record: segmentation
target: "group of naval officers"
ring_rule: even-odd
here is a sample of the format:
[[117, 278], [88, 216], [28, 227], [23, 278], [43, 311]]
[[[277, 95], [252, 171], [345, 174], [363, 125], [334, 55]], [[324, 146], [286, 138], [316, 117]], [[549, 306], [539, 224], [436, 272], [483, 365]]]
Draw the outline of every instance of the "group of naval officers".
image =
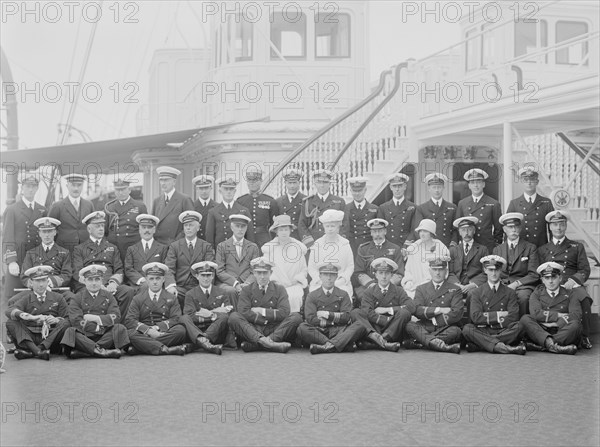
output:
[[[83, 357], [118, 358], [126, 354], [183, 355], [199, 350], [219, 355], [225, 350], [287, 352], [292, 346], [309, 348], [312, 354], [374, 349], [396, 352], [402, 347], [460, 354], [461, 350], [523, 355], [529, 350], [568, 354], [592, 347], [589, 338], [592, 299], [584, 286], [591, 269], [582, 244], [565, 237], [570, 213], [555, 209], [549, 199], [537, 193], [538, 172], [530, 167], [518, 171], [526, 192], [511, 201], [503, 215], [500, 203], [484, 193], [488, 173], [474, 168], [463, 175], [472, 193], [455, 205], [442, 198], [449, 179], [439, 172], [425, 176], [430, 199], [418, 206], [404, 197], [410, 177], [400, 172], [388, 178], [392, 199], [378, 206], [366, 201], [367, 179], [359, 176], [348, 179], [352, 200], [348, 203], [330, 191], [334, 174], [324, 169], [311, 172], [315, 193], [307, 197], [299, 191], [304, 172], [289, 168], [283, 174], [285, 193], [276, 199], [261, 192], [263, 173], [255, 170], [246, 174], [248, 193], [235, 199], [239, 179], [199, 175], [192, 180], [198, 196], [195, 201], [175, 189], [180, 171], [170, 166], [157, 167], [161, 193], [153, 200], [150, 212], [143, 202], [131, 198], [129, 182], [119, 179], [114, 184], [116, 198], [100, 210], [81, 196], [85, 175], [66, 174], [67, 196], [47, 209], [34, 200], [40, 182], [34, 174], [21, 175], [19, 199], [4, 211], [3, 250], [5, 273], [6, 327], [16, 359], [49, 359], [51, 354], [63, 354], [72, 359]], [[423, 279], [407, 294], [404, 262], [420, 241], [434, 239], [441, 249], [422, 250], [415, 264]], [[222, 202], [213, 201], [214, 188], [218, 188]]]

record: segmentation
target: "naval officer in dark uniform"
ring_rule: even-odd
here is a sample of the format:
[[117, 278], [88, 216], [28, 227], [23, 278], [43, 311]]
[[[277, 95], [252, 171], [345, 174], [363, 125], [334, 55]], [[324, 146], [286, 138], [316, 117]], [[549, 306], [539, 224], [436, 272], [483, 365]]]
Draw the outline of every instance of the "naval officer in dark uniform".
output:
[[300, 192], [300, 182], [303, 176], [302, 172], [298, 169], [291, 168], [285, 170], [282, 176], [284, 180], [285, 192], [282, 196], [278, 197], [276, 201], [279, 207], [280, 213], [290, 216], [291, 221], [297, 227], [292, 230], [291, 237], [300, 241], [299, 233], [297, 229], [302, 209], [302, 201], [307, 196]]
[[349, 240], [352, 251], [355, 257], [360, 245], [371, 240], [371, 232], [367, 225], [368, 221], [377, 217], [378, 207], [365, 199], [368, 179], [365, 177], [352, 177], [348, 179], [350, 190], [353, 200], [349, 203], [345, 205], [344, 216], [341, 233], [345, 238]]
[[214, 177], [209, 175], [198, 175], [192, 179], [192, 183], [196, 189], [197, 197], [194, 203], [194, 210], [201, 214], [202, 218], [200, 222], [200, 228], [198, 232], [197, 237], [206, 241], [206, 226], [208, 214], [210, 210], [218, 204], [212, 199], [212, 195], [214, 182]]
[[[456, 205], [443, 199], [444, 187], [448, 183], [448, 179], [444, 174], [438, 173], [431, 173], [425, 177], [424, 181], [427, 185], [430, 198], [431, 199], [417, 206], [414, 219], [414, 225], [420, 222], [424, 219], [430, 219], [436, 223], [436, 237], [448, 248], [458, 243], [458, 233], [453, 224], [456, 212]], [[414, 234], [412, 239], [417, 240], [419, 235]]]
[[400, 246], [403, 249], [412, 242], [412, 238], [411, 233], [415, 227], [414, 221], [416, 212], [416, 205], [408, 200], [405, 196], [409, 177], [402, 173], [396, 173], [391, 175], [388, 181], [391, 190], [393, 194], [393, 198], [380, 206], [378, 210], [378, 217], [386, 220], [389, 224], [387, 238], [393, 243]]

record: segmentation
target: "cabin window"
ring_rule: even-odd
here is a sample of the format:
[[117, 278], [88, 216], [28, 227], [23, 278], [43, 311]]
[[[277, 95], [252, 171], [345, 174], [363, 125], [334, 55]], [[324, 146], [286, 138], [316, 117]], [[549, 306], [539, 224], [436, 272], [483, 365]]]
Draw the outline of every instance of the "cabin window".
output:
[[[306, 59], [306, 26], [307, 22], [305, 14], [298, 11], [294, 11], [292, 7], [285, 11], [285, 17], [283, 11], [275, 11], [271, 14], [270, 37], [272, 43], [285, 59]], [[279, 55], [271, 48], [271, 60], [279, 60]]]
[[[588, 52], [588, 42], [579, 42], [563, 48], [556, 51], [556, 64], [571, 64], [576, 65], [582, 63]], [[556, 44], [563, 42], [588, 33], [588, 26], [585, 22], [565, 21], [558, 21], [556, 24]], [[587, 59], [584, 63], [587, 64]]]
[[[466, 59], [465, 64], [466, 71], [477, 69], [480, 65], [480, 61], [478, 47], [478, 40], [474, 38], [466, 41], [465, 54]], [[477, 29], [473, 29], [466, 32], [466, 39], [468, 39], [477, 33]]]
[[346, 14], [317, 13], [315, 19], [315, 53], [317, 58], [345, 58], [350, 57], [350, 16]]
[[219, 46], [218, 35], [218, 30], [215, 30], [215, 36], [214, 41], [215, 45], [214, 52], [214, 66], [217, 67], [218, 67], [218, 57], [220, 45]]
[[253, 23], [245, 20], [243, 16], [239, 15], [236, 17], [235, 28], [235, 39], [234, 43], [235, 61], [245, 61], [252, 60], [253, 56]]
[[489, 29], [496, 25], [493, 23], [489, 23], [482, 26], [481, 45], [481, 54], [482, 66], [487, 67], [491, 63], [497, 60], [496, 53], [496, 48], [495, 31], [489, 31]]
[[[539, 24], [540, 30], [540, 49], [548, 46], [548, 40], [547, 23], [545, 20], [541, 20], [536, 23], [531, 23], [522, 21], [515, 23], [515, 57], [518, 57], [527, 54], [536, 52], [538, 44], [537, 39], [537, 27]], [[544, 61], [547, 62], [548, 58], [547, 53], [544, 57]], [[535, 59], [530, 59], [525, 62], [535, 62]]]

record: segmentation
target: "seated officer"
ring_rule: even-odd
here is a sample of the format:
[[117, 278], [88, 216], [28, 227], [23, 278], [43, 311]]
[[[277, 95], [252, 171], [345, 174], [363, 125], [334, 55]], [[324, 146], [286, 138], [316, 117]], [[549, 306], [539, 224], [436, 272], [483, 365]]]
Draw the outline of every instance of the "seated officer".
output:
[[152, 355], [185, 355], [187, 349], [183, 345], [186, 338], [186, 331], [184, 326], [178, 324], [181, 313], [181, 308], [176, 297], [163, 289], [164, 278], [169, 269], [165, 264], [155, 262], [142, 266], [149, 287], [145, 290], [141, 291], [133, 299], [129, 308], [125, 323], [128, 329], [132, 348], [128, 354], [135, 354], [140, 353]]
[[591, 306], [593, 301], [585, 287], [585, 283], [589, 277], [591, 272], [590, 265], [583, 244], [566, 238], [567, 223], [571, 216], [566, 211], [558, 210], [547, 214], [545, 218], [549, 225], [552, 240], [538, 249], [539, 262], [543, 263], [552, 261], [563, 265], [564, 269], [561, 284], [566, 290], [571, 290], [579, 301], [582, 309], [582, 334], [580, 346], [585, 349], [591, 349], [592, 345], [589, 339], [591, 324]]
[[31, 279], [33, 291], [21, 292], [18, 299], [6, 310], [6, 315], [9, 319], [6, 323], [7, 331], [15, 341], [16, 349], [14, 354], [17, 359], [26, 359], [36, 357], [43, 360], [50, 360], [50, 350], [59, 348], [59, 342], [69, 324], [67, 317], [67, 303], [61, 294], [53, 292], [47, 290], [49, 282], [48, 278], [53, 269], [49, 266], [35, 266], [25, 272], [25, 276]]
[[[415, 310], [414, 301], [410, 299], [402, 288], [391, 283], [392, 273], [398, 269], [397, 263], [387, 258], [383, 257], [373, 260], [371, 266], [377, 281], [376, 285], [367, 289], [364, 298], [361, 303], [361, 308], [352, 310], [351, 315], [352, 320], [361, 322], [369, 332], [366, 340], [358, 343], [360, 349], [379, 347], [385, 350], [398, 352], [400, 345], [400, 339], [405, 327]], [[368, 340], [376, 343], [374, 347]]]
[[226, 292], [218, 286], [213, 285], [217, 264], [210, 261], [202, 261], [191, 266], [191, 270], [200, 284], [186, 293], [183, 314], [178, 321], [185, 326], [188, 338], [197, 346], [207, 351], [218, 355], [222, 353], [222, 344], [226, 339], [228, 331], [228, 321], [229, 313], [233, 308], [232, 292]]
[[159, 221], [158, 217], [148, 214], [140, 214], [135, 218], [139, 225], [139, 233], [142, 240], [127, 248], [124, 265], [125, 276], [129, 285], [132, 286], [147, 288], [146, 280], [142, 270], [143, 265], [153, 262], [159, 262], [164, 263], [167, 255], [168, 246], [157, 241], [153, 238]]
[[404, 273], [404, 263], [400, 246], [393, 243], [386, 239], [388, 222], [384, 219], [376, 218], [368, 221], [367, 224], [370, 230], [372, 241], [361, 244], [358, 249], [355, 259], [355, 271], [353, 277], [353, 285], [357, 285], [354, 289], [357, 299], [357, 307], [359, 307], [367, 289], [377, 283], [372, 273], [371, 263], [374, 259], [385, 257], [390, 259], [395, 262], [398, 266], [397, 270], [392, 274], [391, 283], [399, 287], [401, 283]]
[[81, 269], [90, 265], [102, 265], [107, 267], [103, 277], [103, 284], [102, 288], [113, 294], [119, 305], [123, 322], [130, 302], [134, 294], [134, 289], [123, 284], [123, 268], [120, 255], [117, 247], [109, 242], [104, 238], [105, 218], [105, 212], [97, 211], [89, 214], [81, 221], [87, 225], [89, 236], [87, 241], [76, 246], [73, 252], [73, 276], [76, 293], [85, 287], [81, 281], [80, 274]]
[[430, 273], [432, 278], [430, 282], [417, 286], [415, 293], [414, 304], [416, 308], [415, 314], [419, 321], [407, 323], [406, 330], [410, 337], [402, 343], [406, 349], [420, 349], [424, 348], [442, 352], [449, 352], [460, 354], [461, 330], [458, 326], [464, 313], [464, 306], [460, 290], [446, 279], [448, 271], [448, 258], [436, 258], [429, 262]]
[[188, 291], [197, 286], [198, 282], [190, 267], [197, 262], [208, 261], [213, 261], [215, 258], [215, 253], [213, 247], [207, 242], [197, 237], [200, 226], [201, 214], [195, 211], [184, 211], [179, 216], [179, 221], [183, 224], [184, 238], [179, 239], [171, 243], [168, 250], [165, 264], [169, 267], [170, 275], [165, 285], [166, 290], [174, 295], [178, 298], [180, 305], [183, 311], [185, 295]]
[[526, 348], [522, 343], [515, 347], [510, 346], [520, 341], [521, 335], [520, 327], [518, 322], [519, 314], [518, 302], [516, 294], [513, 290], [501, 283], [500, 279], [503, 266], [507, 264], [505, 259], [496, 255], [490, 255], [481, 259], [488, 281], [481, 285], [473, 292], [471, 301], [470, 314], [471, 323], [467, 324], [463, 327], [463, 335], [467, 343], [466, 347], [469, 352], [476, 351], [480, 348], [493, 353], [526, 355]]
[[121, 317], [117, 300], [107, 291], [102, 289], [102, 277], [107, 267], [100, 265], [91, 265], [81, 269], [80, 274], [83, 278], [86, 288], [75, 295], [74, 299], [69, 304], [68, 311], [71, 327], [67, 328], [61, 342], [68, 358], [75, 358], [91, 356], [103, 358], [120, 358], [123, 349], [127, 347], [130, 342], [127, 330], [123, 325], [119, 324]]
[[245, 353], [261, 349], [274, 352], [286, 353], [290, 348], [297, 329], [302, 320], [301, 316], [297, 313], [290, 314], [290, 309], [287, 292], [284, 287], [270, 280], [273, 265], [266, 257], [254, 258], [251, 263], [256, 281], [242, 289], [238, 305], [238, 310], [229, 316], [229, 327], [245, 341], [240, 344]]
[[561, 286], [563, 266], [554, 262], [547, 262], [539, 266], [537, 271], [541, 276], [544, 287], [537, 288], [530, 297], [530, 314], [522, 316], [520, 322], [523, 330], [536, 345], [527, 345], [535, 350], [545, 349], [549, 352], [560, 354], [575, 354], [577, 350], [576, 344], [579, 340], [581, 333], [581, 309], [577, 297], [570, 291]]
[[[54, 241], [57, 232], [56, 228], [60, 225], [60, 220], [49, 217], [46, 217], [35, 220], [34, 224], [38, 229], [39, 235], [41, 239], [41, 244], [27, 252], [23, 261], [22, 270], [24, 272], [35, 266], [44, 265], [48, 265], [53, 269], [49, 276], [50, 286], [52, 288], [64, 287], [68, 288], [72, 277], [72, 269], [71, 256], [68, 250], [57, 245]], [[74, 295], [68, 290], [62, 293], [68, 302]], [[24, 285], [29, 287], [28, 279], [23, 274], [21, 278]]]
[[310, 354], [330, 353], [347, 351], [352, 353], [355, 349], [355, 343], [367, 335], [367, 328], [360, 322], [351, 322], [350, 313], [352, 309], [352, 304], [347, 292], [334, 286], [338, 275], [339, 267], [330, 263], [319, 267], [319, 274], [321, 282], [321, 287], [309, 293], [305, 303], [305, 321], [298, 326], [297, 335], [303, 345], [310, 345]]
[[520, 316], [525, 315], [528, 311], [528, 305], [529, 297], [533, 291], [539, 280], [539, 276], [536, 271], [539, 264], [537, 254], [537, 247], [533, 244], [528, 242], [520, 237], [521, 230], [522, 226], [523, 214], [516, 212], [503, 214], [499, 220], [507, 239], [501, 244], [496, 246], [493, 250], [493, 254], [497, 255], [507, 260], [507, 264], [504, 267], [501, 276], [501, 282], [516, 292], [519, 304]]
[[485, 246], [474, 241], [475, 226], [479, 220], [471, 215], [454, 220], [453, 225], [458, 229], [461, 241], [457, 246], [450, 247], [450, 253], [451, 261], [449, 267], [449, 280], [458, 286], [463, 294], [467, 294], [475, 289], [486, 281], [486, 276], [483, 271], [482, 265], [480, 261], [483, 257], [488, 255], [488, 251]]
[[371, 240], [370, 230], [368, 226], [368, 222], [377, 217], [378, 207], [365, 199], [368, 179], [365, 177], [350, 177], [348, 181], [353, 200], [349, 203], [345, 205], [343, 224], [341, 234], [349, 240], [352, 251], [355, 257], [360, 245]]

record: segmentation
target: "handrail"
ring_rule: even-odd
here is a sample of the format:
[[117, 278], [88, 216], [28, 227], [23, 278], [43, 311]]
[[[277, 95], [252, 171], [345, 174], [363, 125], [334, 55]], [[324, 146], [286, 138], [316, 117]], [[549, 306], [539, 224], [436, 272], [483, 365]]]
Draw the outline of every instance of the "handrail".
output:
[[408, 68], [408, 62], [403, 62], [395, 67], [394, 74], [395, 83], [393, 88], [383, 101], [375, 108], [367, 118], [351, 136], [345, 144], [338, 155], [333, 162], [331, 169], [333, 170], [346, 152], [366, 127], [379, 113], [388, 102], [394, 97], [398, 90], [400, 85], [400, 72], [402, 68]]
[[[583, 159], [585, 159], [587, 155], [587, 152], [576, 144], [562, 132], [557, 132], [556, 135], [565, 143], [577, 154]], [[591, 161], [593, 160], [588, 160], [587, 163], [597, 175], [600, 175], [600, 169]], [[599, 161], [599, 157], [593, 154], [591, 156], [595, 161]], [[592, 147], [590, 150], [594, 148]]]
[[301, 145], [287, 156], [269, 176], [261, 188], [261, 192], [264, 192], [278, 175], [282, 172], [289, 163], [314, 142], [334, 127], [362, 108], [376, 98], [382, 92], [385, 87], [385, 80], [388, 74], [391, 74], [392, 70], [390, 69], [381, 72], [379, 84], [376, 90], [375, 90], [358, 104], [349, 109], [343, 114], [329, 123], [313, 135]]

